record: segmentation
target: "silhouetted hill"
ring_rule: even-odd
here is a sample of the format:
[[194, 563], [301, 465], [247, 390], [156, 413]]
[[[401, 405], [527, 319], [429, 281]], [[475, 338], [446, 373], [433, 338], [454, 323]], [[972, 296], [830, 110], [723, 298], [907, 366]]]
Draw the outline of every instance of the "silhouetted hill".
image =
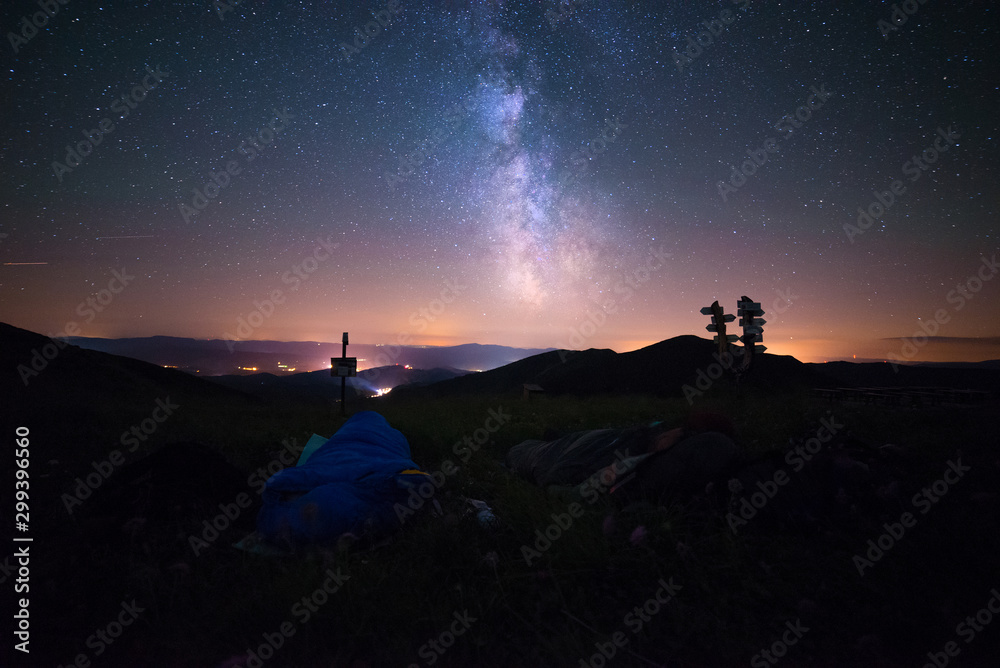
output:
[[[591, 349], [583, 351], [554, 351], [524, 359], [494, 370], [441, 382], [421, 389], [402, 388], [394, 394], [424, 393], [436, 396], [463, 394], [498, 394], [521, 391], [525, 383], [540, 385], [547, 393], [584, 395], [610, 393], [646, 393], [663, 396], [681, 394], [684, 385], [695, 387], [702, 373], [707, 377], [718, 363], [713, 355], [717, 349], [713, 342], [696, 336], [681, 336], [672, 338], [632, 352], [618, 353], [608, 349]], [[762, 354], [745, 382], [763, 389], [780, 390], [798, 387], [828, 386], [834, 381], [792, 357]]]
[[159, 404], [179, 406], [181, 411], [205, 404], [254, 407], [261, 404], [260, 400], [243, 393], [214, 384], [186, 373], [133, 359], [80, 348], [36, 333], [0, 323], [0, 393], [6, 400], [5, 407], [18, 425], [30, 428], [34, 441], [50, 443], [64, 461], [96, 452], [108, 452], [119, 445], [118, 434], [150, 417]]
[[44, 404], [44, 410], [67, 409], [78, 403], [91, 405], [98, 399], [106, 404], [131, 403], [144, 396], [158, 397], [172, 391], [193, 398], [212, 398], [246, 400], [247, 395], [223, 388], [183, 372], [127, 357], [86, 349], [0, 322], [0, 363], [6, 371], [0, 379], [5, 395], [25, 404]]
[[[591, 349], [583, 351], [553, 351], [521, 360], [497, 369], [441, 382], [422, 388], [400, 388], [394, 396], [420, 395], [443, 396], [521, 392], [525, 383], [541, 386], [547, 394], [591, 395], [596, 394], [651, 394], [661, 396], [683, 396], [685, 386], [703, 391], [718, 374], [719, 365], [715, 355], [717, 348], [713, 341], [690, 335], [668, 339], [633, 352], [619, 353], [606, 349]], [[944, 387], [993, 391], [1000, 386], [1000, 371], [982, 363], [971, 365], [924, 365], [902, 366], [894, 373], [890, 364], [834, 362], [819, 364], [801, 362], [792, 357], [765, 353], [758, 355], [750, 372], [742, 381], [744, 386], [765, 392], [779, 392], [803, 389], [839, 387]]]
[[523, 383], [527, 382], [546, 369], [560, 362], [560, 351], [552, 351], [529, 357], [492, 370], [471, 374], [421, 387], [401, 387], [394, 391], [393, 396], [444, 396], [505, 393], [512, 391], [520, 391]]

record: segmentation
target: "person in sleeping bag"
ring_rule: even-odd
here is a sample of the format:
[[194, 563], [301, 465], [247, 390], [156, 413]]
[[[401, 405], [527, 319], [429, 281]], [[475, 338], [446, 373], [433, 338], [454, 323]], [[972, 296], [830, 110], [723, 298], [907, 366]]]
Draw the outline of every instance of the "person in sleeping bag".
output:
[[383, 416], [373, 411], [362, 411], [351, 416], [329, 440], [297, 466], [286, 468], [269, 478], [262, 493], [263, 504], [257, 516], [257, 529], [263, 541], [289, 548], [332, 543], [345, 533], [374, 536], [386, 534], [398, 528], [400, 523], [393, 509], [395, 503], [404, 502], [412, 486], [426, 482], [431, 476], [419, 470], [411, 458], [409, 445], [404, 435], [389, 425]]
[[733, 440], [732, 424], [726, 417], [709, 414], [694, 414], [680, 427], [672, 427], [662, 422], [633, 427], [579, 431], [549, 441], [529, 440], [516, 445], [508, 452], [506, 463], [508, 467], [538, 485], [580, 485], [584, 496], [606, 491], [620, 498], [642, 497], [662, 500], [687, 498], [703, 490], [707, 484], [730, 471], [740, 460], [739, 448]]

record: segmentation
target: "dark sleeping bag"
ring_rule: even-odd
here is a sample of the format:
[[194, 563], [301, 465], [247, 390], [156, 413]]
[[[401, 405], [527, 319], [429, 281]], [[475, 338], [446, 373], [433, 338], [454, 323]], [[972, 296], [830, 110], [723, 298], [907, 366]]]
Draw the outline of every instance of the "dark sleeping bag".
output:
[[291, 547], [317, 543], [328, 543], [349, 532], [359, 536], [366, 532], [378, 534], [398, 528], [400, 523], [393, 509], [396, 502], [404, 503], [412, 485], [426, 482], [428, 474], [419, 471], [411, 459], [409, 445], [403, 434], [390, 426], [379, 413], [363, 410], [349, 418], [336, 433], [301, 465], [284, 469], [269, 479], [263, 492], [263, 505], [257, 517], [257, 529], [265, 542]]
[[620, 429], [602, 429], [575, 432], [551, 441], [529, 440], [512, 447], [507, 456], [506, 463], [509, 468], [540, 486], [559, 485], [576, 485], [587, 479], [593, 473], [611, 464], [616, 458], [621, 459], [646, 454], [655, 428], [642, 426]]
[[637, 467], [635, 481], [616, 490], [620, 496], [646, 498], [663, 501], [688, 499], [696, 494], [703, 493], [710, 482], [721, 480], [734, 471], [741, 462], [740, 452], [734, 441], [724, 434], [716, 432], [703, 432], [688, 435], [666, 450], [652, 453]]
[[663, 450], [656, 450], [657, 439], [668, 430], [661, 422], [649, 426], [579, 431], [551, 441], [529, 440], [516, 445], [508, 452], [506, 463], [509, 468], [540, 486], [589, 484], [593, 489], [607, 489], [619, 497], [643, 497], [663, 500], [687, 498], [703, 490], [707, 484], [730, 471], [739, 461], [739, 451], [732, 439], [719, 432], [683, 432], [677, 440]]

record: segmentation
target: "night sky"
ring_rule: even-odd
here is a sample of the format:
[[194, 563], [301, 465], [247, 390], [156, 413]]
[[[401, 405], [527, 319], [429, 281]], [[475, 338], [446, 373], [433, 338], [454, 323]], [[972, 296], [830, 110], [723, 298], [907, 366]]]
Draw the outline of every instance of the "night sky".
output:
[[683, 333], [709, 337], [700, 309], [718, 299], [728, 313], [742, 294], [762, 302], [768, 351], [814, 362], [835, 358], [977, 360], [1000, 358], [1000, 281], [997, 274], [1000, 155], [998, 144], [997, 8], [988, 2], [909, 1], [896, 6], [883, 2], [704, 2], [534, 1], [334, 2], [97, 2], [69, 0], [50, 18], [29, 0], [9, 0], [2, 10], [4, 82], [0, 185], [0, 320], [47, 335], [150, 336], [336, 341], [348, 330], [353, 342], [444, 345], [472, 342], [538, 347], [633, 349]]

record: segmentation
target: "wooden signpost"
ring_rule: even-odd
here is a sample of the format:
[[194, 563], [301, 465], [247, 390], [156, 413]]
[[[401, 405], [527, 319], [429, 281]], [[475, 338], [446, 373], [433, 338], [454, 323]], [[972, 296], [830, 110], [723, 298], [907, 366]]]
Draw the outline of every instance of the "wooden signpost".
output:
[[744, 333], [741, 339], [744, 345], [745, 353], [742, 370], [749, 369], [754, 353], [763, 353], [766, 349], [765, 345], [757, 346], [754, 344], [763, 340], [763, 331], [762, 326], [767, 322], [758, 316], [765, 314], [759, 302], [755, 302], [743, 295], [738, 305], [738, 314], [741, 318], [739, 323], [743, 328]]
[[713, 340], [719, 345], [719, 357], [729, 353], [730, 344], [740, 340], [743, 344], [743, 349], [732, 351], [742, 353], [743, 361], [739, 368], [729, 367], [738, 373], [745, 373], [749, 368], [754, 354], [765, 352], [766, 346], [754, 344], [763, 340], [763, 325], [767, 322], [759, 316], [764, 314], [760, 303], [752, 301], [749, 297], [743, 295], [737, 303], [737, 313], [741, 318], [738, 324], [743, 328], [743, 335], [739, 336], [726, 333], [726, 324], [734, 320], [735, 316], [725, 313], [717, 300], [711, 306], [702, 308], [700, 313], [712, 316], [712, 323], [706, 326], [706, 330], [717, 333]]
[[705, 328], [711, 332], [717, 332], [714, 340], [718, 345], [720, 358], [728, 353], [729, 344], [738, 340], [737, 335], [726, 335], [726, 323], [731, 322], [735, 320], [735, 316], [731, 314], [724, 314], [723, 309], [716, 300], [710, 307], [705, 307], [701, 309], [701, 313], [707, 315], [712, 315], [712, 323]]
[[346, 352], [349, 341], [348, 332], [344, 332], [342, 338], [342, 354], [341, 358], [331, 358], [331, 376], [337, 377], [341, 377], [341, 416], [346, 415], [346, 378], [357, 376], [357, 358], [353, 357], [347, 357]]

